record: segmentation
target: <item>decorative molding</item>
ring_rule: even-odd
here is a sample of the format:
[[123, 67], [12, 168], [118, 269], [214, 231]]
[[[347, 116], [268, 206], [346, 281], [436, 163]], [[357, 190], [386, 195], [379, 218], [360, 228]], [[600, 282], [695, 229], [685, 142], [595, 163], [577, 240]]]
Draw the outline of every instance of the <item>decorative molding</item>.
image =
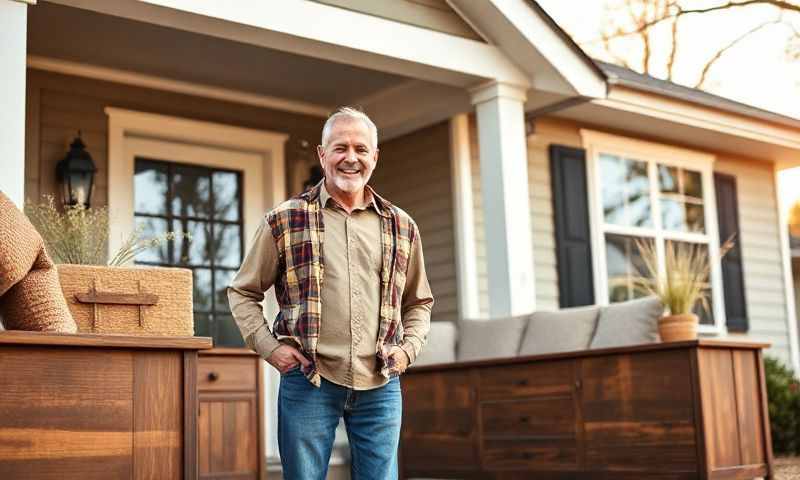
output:
[[19, 3], [22, 3], [30, 5], [35, 5], [37, 4], [37, 0], [12, 0], [10, 1], [15, 1]]
[[136, 86], [237, 103], [321, 117], [326, 117], [335, 108], [327, 106], [263, 95], [183, 81], [134, 72], [33, 55], [28, 55], [26, 65], [30, 68]]

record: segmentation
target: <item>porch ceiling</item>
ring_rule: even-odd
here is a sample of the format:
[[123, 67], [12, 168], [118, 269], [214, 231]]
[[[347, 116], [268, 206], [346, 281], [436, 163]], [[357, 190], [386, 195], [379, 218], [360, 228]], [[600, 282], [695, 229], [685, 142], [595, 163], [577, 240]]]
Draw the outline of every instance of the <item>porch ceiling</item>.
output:
[[177, 80], [306, 102], [329, 108], [343, 104], [356, 104], [362, 99], [407, 82], [403, 76], [293, 54], [229, 40], [98, 13], [93, 11], [40, 1], [29, 9], [28, 34], [28, 54], [129, 71]]

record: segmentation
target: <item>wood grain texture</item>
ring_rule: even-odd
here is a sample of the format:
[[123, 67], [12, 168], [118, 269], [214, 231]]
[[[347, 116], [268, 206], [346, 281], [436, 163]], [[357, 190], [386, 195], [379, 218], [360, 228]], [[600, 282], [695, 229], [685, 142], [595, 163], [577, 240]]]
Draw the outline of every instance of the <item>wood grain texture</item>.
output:
[[708, 439], [707, 446], [709, 470], [713, 470], [735, 466], [741, 464], [741, 456], [739, 446], [739, 428], [737, 420], [737, 411], [735, 384], [732, 360], [732, 352], [724, 350], [701, 350], [699, 358], [701, 369], [700, 385], [702, 397], [705, 424], [704, 428]]
[[152, 352], [147, 354], [137, 354], [134, 358], [134, 436], [133, 440], [134, 452], [134, 479], [183, 479], [183, 434], [182, 430], [183, 416], [183, 355], [178, 352]]
[[[450, 368], [433, 366], [406, 372], [403, 383], [404, 409], [402, 440], [403, 473], [410, 477], [513, 479], [700, 479], [713, 478], [752, 479], [771, 471], [771, 448], [765, 439], [766, 403], [762, 360], [759, 346], [699, 341], [657, 348], [628, 347], [591, 355], [577, 354], [570, 361], [562, 356], [525, 362], [485, 361]], [[476, 402], [470, 392], [474, 387]]]
[[212, 347], [212, 339], [208, 337], [170, 337], [148, 336], [137, 336], [110, 334], [65, 334], [45, 332], [21, 331], [6, 330], [8, 331], [0, 331], [0, 345], [54, 345], [84, 347], [125, 347], [135, 349], [207, 349]]
[[256, 376], [257, 370], [253, 357], [236, 357], [232, 356], [220, 357], [207, 357], [201, 361], [197, 370], [197, 381], [199, 390], [204, 391], [255, 391], [257, 386]]
[[194, 479], [198, 477], [198, 428], [199, 404], [196, 377], [198, 356], [196, 351], [183, 351], [183, 358], [183, 440], [183, 467], [184, 477]]
[[[197, 374], [199, 393], [198, 441], [199, 479], [262, 479], [264, 454], [263, 445], [263, 396], [260, 375], [263, 375], [260, 357], [239, 351], [239, 355], [231, 348], [217, 353], [217, 349], [211, 349], [200, 356]], [[208, 381], [209, 372], [219, 373], [218, 381]]]
[[92, 346], [70, 343], [49, 345], [50, 336], [43, 335], [44, 345], [0, 343], [0, 478], [33, 480], [74, 478], [85, 480], [117, 478], [138, 480], [143, 479], [193, 478], [181, 469], [183, 428], [192, 429], [196, 418], [184, 416], [183, 351], [156, 349], [109, 346], [107, 342], [94, 342]]

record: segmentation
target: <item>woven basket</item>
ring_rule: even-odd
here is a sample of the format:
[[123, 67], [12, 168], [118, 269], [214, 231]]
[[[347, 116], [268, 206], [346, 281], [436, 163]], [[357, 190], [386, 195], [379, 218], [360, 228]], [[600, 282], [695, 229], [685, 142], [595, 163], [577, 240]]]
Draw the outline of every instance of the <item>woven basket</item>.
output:
[[57, 265], [61, 286], [69, 308], [80, 332], [176, 336], [190, 336], [194, 335], [193, 320], [192, 277], [191, 270], [179, 268], [145, 267], [115, 267], [63, 264]]

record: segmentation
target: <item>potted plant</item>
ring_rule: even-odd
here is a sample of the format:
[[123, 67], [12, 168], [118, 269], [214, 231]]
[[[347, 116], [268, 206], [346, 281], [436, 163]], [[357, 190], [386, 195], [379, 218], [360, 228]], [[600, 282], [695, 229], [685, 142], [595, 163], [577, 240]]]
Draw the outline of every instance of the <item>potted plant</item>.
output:
[[[686, 242], [674, 242], [669, 240], [665, 241], [665, 270], [660, 269], [655, 243], [637, 240], [636, 245], [640, 253], [644, 266], [644, 273], [634, 278], [635, 288], [643, 293], [656, 296], [661, 300], [668, 314], [661, 317], [658, 322], [659, 335], [664, 342], [696, 339], [699, 322], [695, 309], [698, 305], [707, 312], [709, 311], [709, 285], [710, 261], [706, 245]], [[729, 238], [720, 248], [720, 259], [733, 247], [733, 239]]]
[[187, 235], [171, 232], [152, 238], [143, 239], [141, 229], [135, 230], [123, 243], [120, 249], [108, 258], [109, 215], [106, 207], [88, 209], [80, 204], [57, 209], [52, 196], [45, 196], [45, 202], [38, 204], [27, 203], [24, 210], [45, 241], [45, 246], [56, 264], [63, 294], [80, 333], [104, 333], [191, 336], [194, 331], [192, 315], [192, 270], [171, 267], [129, 266], [139, 252], [162, 245], [166, 241]]

